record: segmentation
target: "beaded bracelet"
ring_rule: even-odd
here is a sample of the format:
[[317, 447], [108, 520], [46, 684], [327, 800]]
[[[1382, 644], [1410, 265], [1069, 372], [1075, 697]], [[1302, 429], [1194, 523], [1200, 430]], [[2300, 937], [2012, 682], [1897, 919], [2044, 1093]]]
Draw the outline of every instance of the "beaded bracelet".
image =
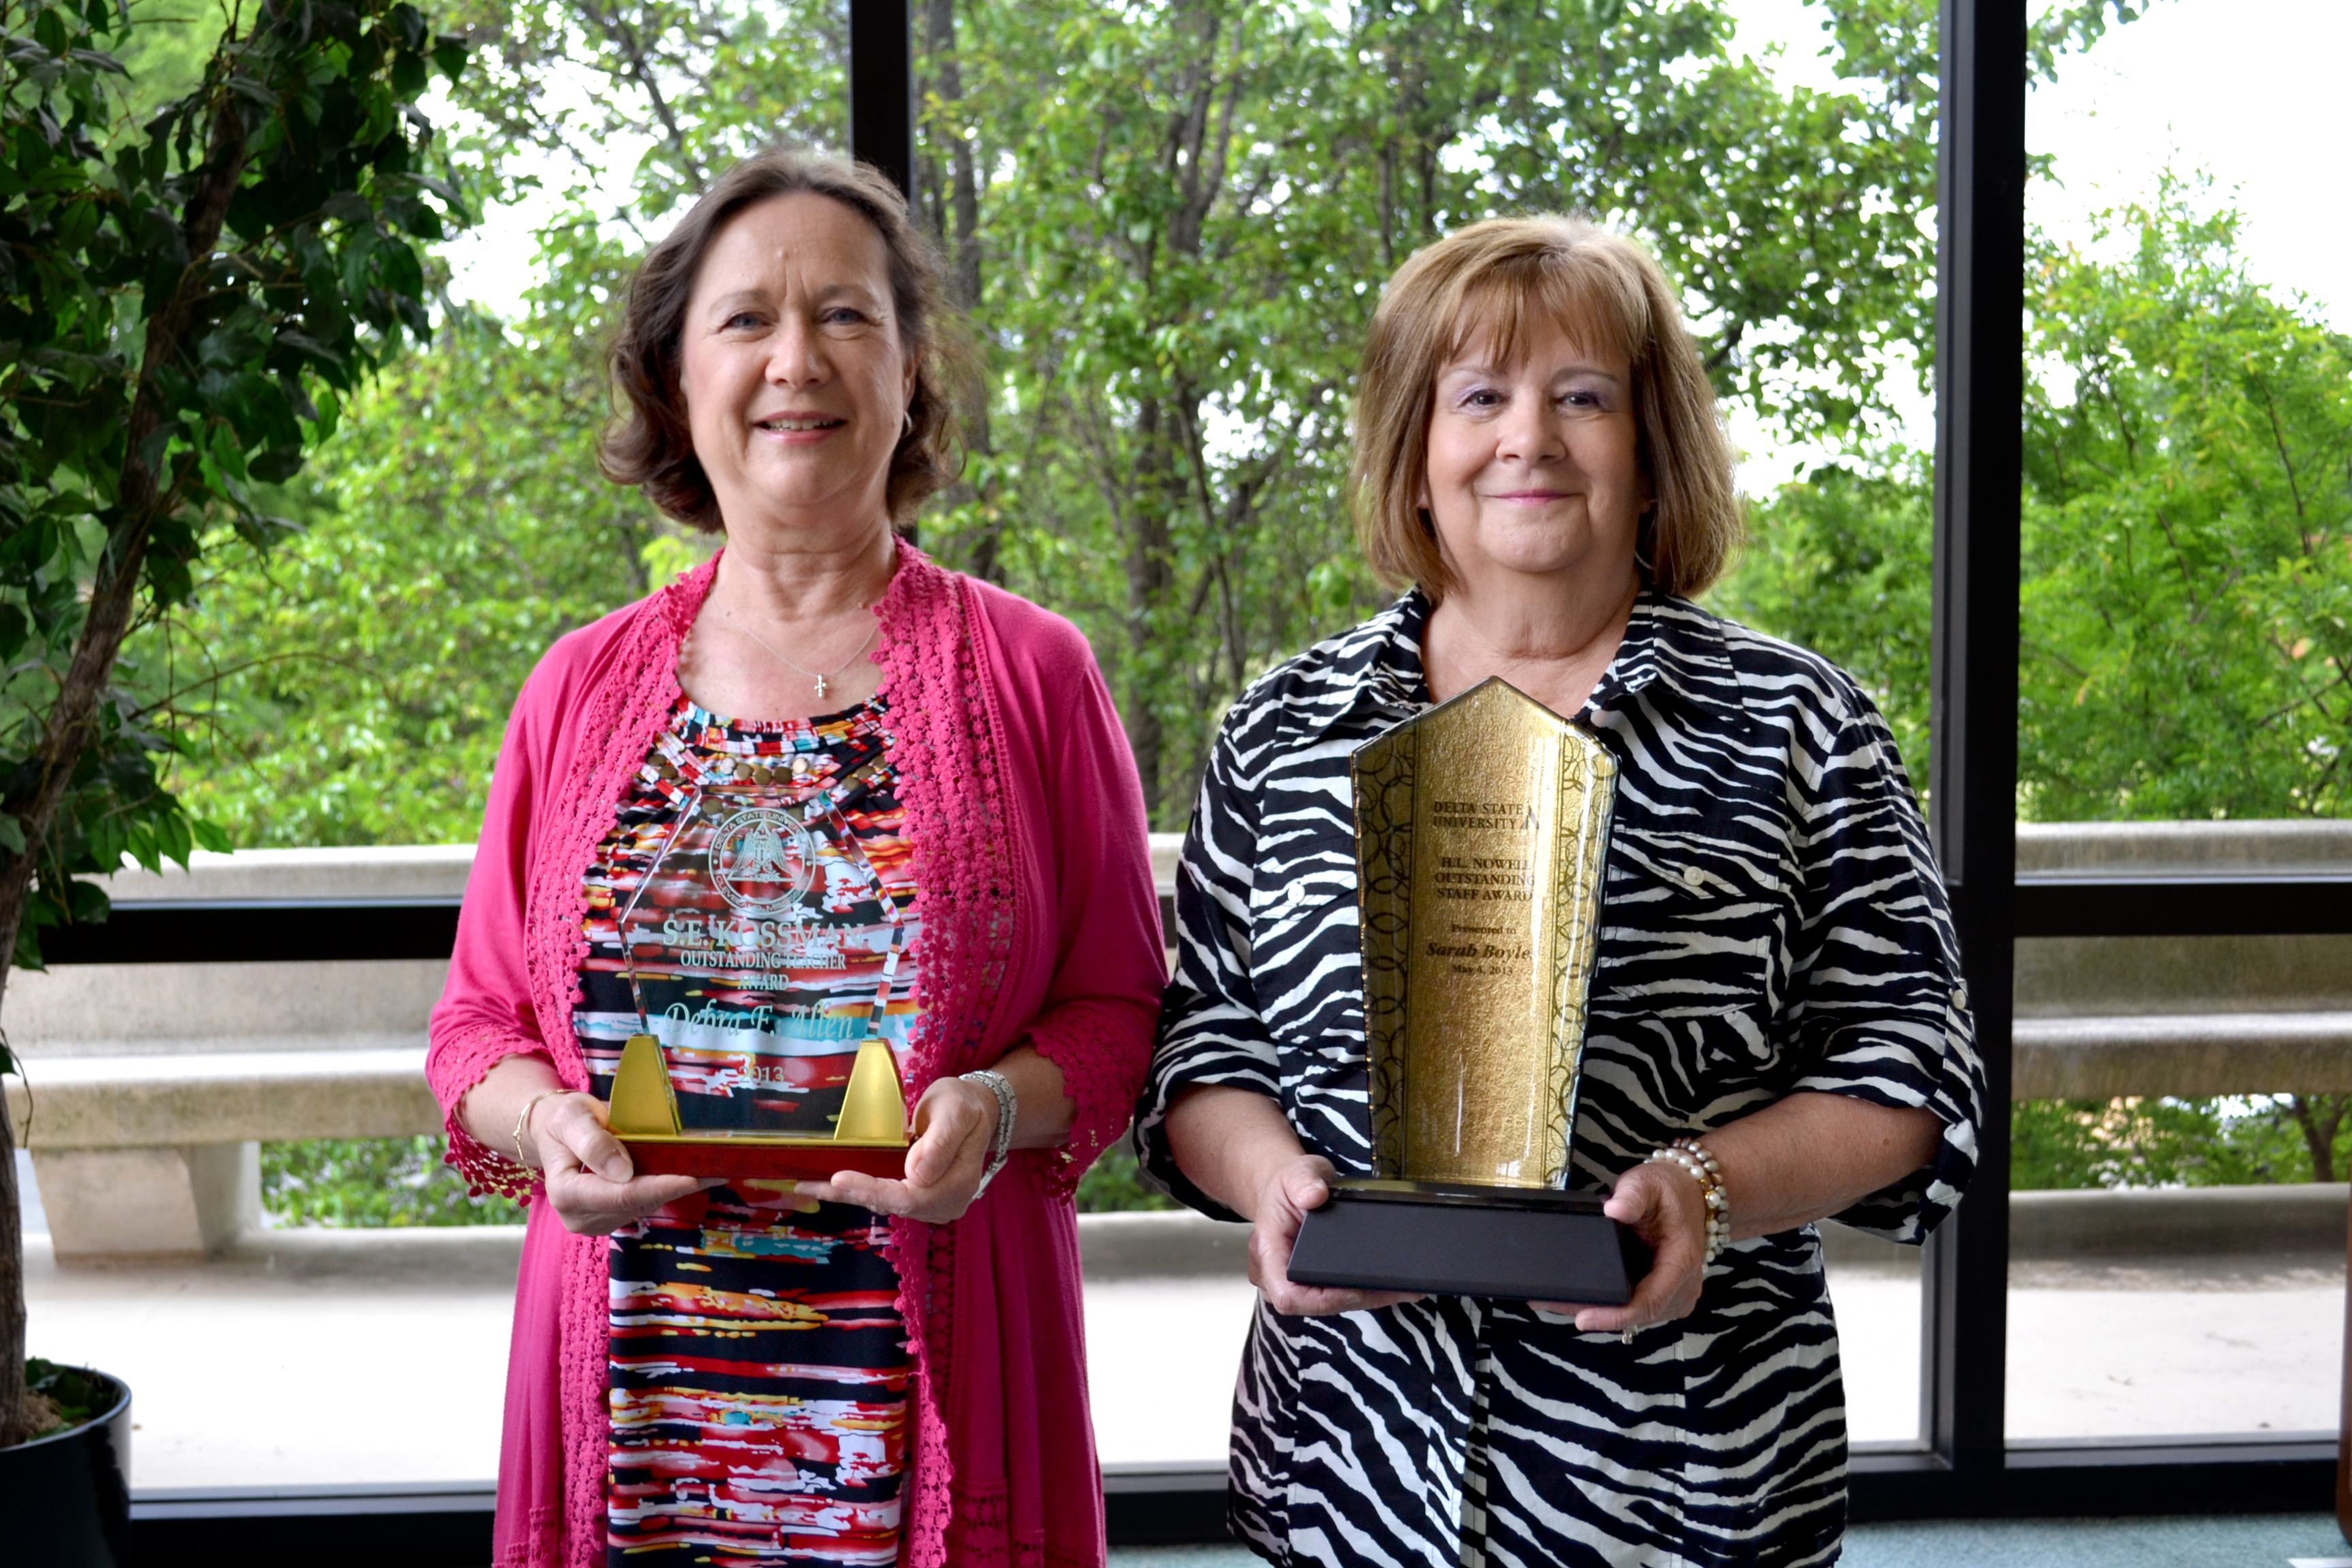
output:
[[1647, 1163], [1672, 1163], [1683, 1168], [1699, 1183], [1706, 1214], [1704, 1263], [1711, 1264], [1731, 1237], [1728, 1194], [1720, 1165], [1715, 1155], [1695, 1139], [1679, 1139], [1648, 1155]]
[[1008, 1160], [1018, 1109], [1017, 1094], [1010, 1079], [997, 1072], [982, 1069], [959, 1075], [962, 1080], [977, 1083], [990, 1089], [996, 1098], [1000, 1114], [987, 1164], [972, 1200], [976, 1202]]

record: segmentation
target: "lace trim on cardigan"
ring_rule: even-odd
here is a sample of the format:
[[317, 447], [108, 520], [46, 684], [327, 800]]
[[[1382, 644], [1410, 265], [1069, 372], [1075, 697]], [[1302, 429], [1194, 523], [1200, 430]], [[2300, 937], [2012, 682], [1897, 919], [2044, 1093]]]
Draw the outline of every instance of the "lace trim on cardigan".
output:
[[675, 669], [679, 647], [716, 575], [716, 556], [651, 600], [624, 635], [614, 660], [628, 678], [599, 685], [580, 716], [572, 769], [550, 805], [548, 836], [532, 858], [529, 893], [532, 918], [527, 922], [526, 955], [537, 1016], [562, 1079], [572, 1089], [586, 1089], [590, 1079], [569, 1025], [580, 994], [578, 970], [590, 951], [583, 921], [586, 905], [583, 872], [615, 820], [627, 779], [638, 769], [679, 695]]
[[432, 1058], [436, 1094], [447, 1087], [456, 1090], [442, 1097], [450, 1108], [444, 1120], [447, 1136], [444, 1163], [453, 1166], [465, 1179], [471, 1196], [501, 1195], [527, 1205], [541, 1189], [541, 1174], [505, 1152], [475, 1139], [462, 1123], [459, 1113], [465, 1093], [501, 1060], [512, 1055], [544, 1054], [538, 1042], [486, 1028], [445, 1047]]
[[1041, 1054], [1062, 1070], [1066, 1092], [1076, 1106], [1067, 1142], [1055, 1150], [1034, 1152], [1039, 1174], [1049, 1195], [1057, 1200], [1072, 1199], [1081, 1176], [1108, 1145], [1122, 1139], [1132, 1117], [1139, 1053], [1134, 1048], [1132, 1021], [1124, 1029], [1101, 1004], [1079, 1002], [1057, 1006], [1033, 1025], [1026, 1037]]
[[559, 1397], [573, 1406], [565, 1412], [564, 1568], [603, 1568], [607, 1557], [604, 1531], [608, 1458], [604, 1407], [609, 1373], [609, 1251], [605, 1237], [566, 1235], [563, 1261], [569, 1282], [562, 1297], [559, 1349]]
[[[900, 794], [915, 858], [923, 958], [919, 971], [919, 1018], [911, 1039], [908, 1090], [911, 1103], [940, 1076], [976, 1068], [1010, 964], [1018, 914], [1018, 872], [999, 760], [1002, 740], [969, 587], [903, 544], [904, 560], [878, 609], [884, 641], [875, 655], [889, 690]], [[952, 1560], [946, 1537], [955, 1493], [941, 1400], [950, 1382], [955, 1241], [953, 1229], [898, 1221], [887, 1253], [901, 1275], [903, 1309], [918, 1363], [917, 1462], [902, 1561], [909, 1568], [945, 1568]]]
[[948, 1531], [947, 1559], [960, 1568], [1046, 1568], [1046, 1553], [1043, 1541], [1014, 1539], [1011, 1532], [1007, 1487], [1000, 1483], [982, 1487], [954, 1489], [953, 1521]]
[[632, 679], [597, 689], [582, 714], [572, 768], [542, 819], [549, 826], [526, 874], [525, 961], [541, 1040], [484, 1031], [436, 1058], [436, 1090], [446, 1088], [448, 1149], [444, 1158], [465, 1176], [472, 1194], [499, 1194], [527, 1203], [541, 1188], [538, 1173], [467, 1133], [457, 1115], [464, 1092], [509, 1054], [545, 1056], [567, 1089], [586, 1089], [590, 1079], [568, 1023], [578, 996], [577, 969], [587, 950], [582, 872], [614, 820], [625, 778], [635, 772], [678, 695], [675, 671], [678, 647], [715, 576], [716, 558], [650, 600], [624, 633], [616, 653], [618, 668], [635, 672]]
[[528, 1510], [526, 1531], [520, 1538], [507, 1542], [498, 1549], [494, 1568], [553, 1568], [545, 1550], [548, 1543], [558, 1537], [561, 1530], [560, 1510], [545, 1506], [534, 1506]]
[[[586, 953], [584, 870], [614, 823], [626, 780], [640, 765], [679, 695], [675, 669], [679, 647], [716, 575], [717, 557], [648, 601], [615, 649], [614, 667], [626, 674], [593, 691], [581, 714], [572, 766], [549, 805], [547, 834], [530, 865], [525, 952], [535, 1011], [562, 1082], [574, 1089], [588, 1089], [590, 1078], [569, 1023], [580, 994], [578, 969]], [[604, 1248], [600, 1238], [567, 1237], [563, 1264], [571, 1282], [564, 1293], [558, 1353], [566, 1501], [563, 1558], [570, 1568], [597, 1568], [605, 1555], [601, 1532], [574, 1530], [576, 1521], [602, 1521], [606, 1460], [602, 1405], [606, 1379]]]

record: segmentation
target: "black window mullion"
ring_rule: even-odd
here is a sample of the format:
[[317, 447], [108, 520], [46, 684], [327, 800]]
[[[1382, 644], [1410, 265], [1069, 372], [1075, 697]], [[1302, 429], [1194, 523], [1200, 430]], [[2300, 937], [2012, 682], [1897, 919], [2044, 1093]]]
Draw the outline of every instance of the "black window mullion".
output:
[[2008, 1218], [2010, 1056], [2013, 953], [2020, 553], [2021, 338], [2027, 23], [2025, 0], [1943, 0], [1940, 9], [1939, 216], [1930, 816], [1937, 850], [1950, 889], [1988, 1085], [1977, 1172], [1959, 1211], [1928, 1247], [1923, 1292], [1924, 1421], [1930, 1447], [1958, 1472], [1991, 1476], [2003, 1467]]
[[848, 0], [848, 91], [852, 155], [887, 174], [902, 192], [911, 194], [915, 132], [910, 0]]

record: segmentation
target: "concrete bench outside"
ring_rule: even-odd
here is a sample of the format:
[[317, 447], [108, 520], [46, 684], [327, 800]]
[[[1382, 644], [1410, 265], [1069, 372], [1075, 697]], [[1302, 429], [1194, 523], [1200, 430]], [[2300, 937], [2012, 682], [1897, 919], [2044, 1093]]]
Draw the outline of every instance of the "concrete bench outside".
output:
[[[422, 1077], [425, 1024], [446, 972], [439, 961], [289, 963], [268, 961], [213, 965], [82, 965], [11, 976], [4, 1020], [30, 1068], [32, 1097], [12, 1080], [7, 1102], [32, 1152], [59, 1258], [205, 1254], [258, 1220], [258, 1142], [437, 1133], [441, 1121]], [[2013, 1090], [2018, 1099], [2352, 1091], [2352, 937], [2045, 939], [2019, 943]], [[2019, 868], [2105, 873], [2352, 867], [2352, 822], [2022, 826]], [[473, 851], [463, 846], [257, 851], [198, 857], [191, 871], [127, 872], [107, 880], [116, 900], [455, 896], [461, 894]], [[1153, 869], [1164, 893], [1172, 887], [1178, 837], [1153, 836]]]
[[[287, 963], [265, 959], [228, 964], [90, 964], [11, 974], [1, 1018], [26, 1062], [28, 1083], [8, 1082], [8, 1107], [31, 1152], [55, 1246], [62, 1258], [188, 1256], [212, 1251], [259, 1220], [259, 1142], [329, 1137], [384, 1137], [440, 1131], [441, 1122], [423, 1075], [426, 1020], [446, 979], [446, 961]], [[473, 857], [470, 846], [244, 851], [231, 856], [199, 854], [189, 870], [127, 871], [105, 880], [115, 900], [461, 896]]]

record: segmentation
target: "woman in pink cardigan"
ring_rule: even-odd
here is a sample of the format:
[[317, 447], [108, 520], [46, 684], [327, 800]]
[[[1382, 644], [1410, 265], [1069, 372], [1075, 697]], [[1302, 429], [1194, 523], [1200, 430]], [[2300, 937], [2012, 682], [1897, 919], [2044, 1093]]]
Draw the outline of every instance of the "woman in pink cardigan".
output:
[[[1074, 1184], [1121, 1131], [1141, 1081], [1163, 970], [1139, 792], [1118, 721], [1084, 638], [1057, 616], [929, 562], [892, 529], [947, 478], [938, 271], [893, 188], [863, 166], [776, 153], [732, 170], [646, 260], [614, 359], [630, 416], [606, 440], [606, 472], [728, 542], [710, 566], [556, 643], [524, 687], [505, 737], [429, 1057], [456, 1162], [478, 1186], [533, 1198], [518, 1292], [496, 1528], [499, 1568], [586, 1568], [597, 1563], [1101, 1564], [1105, 1531], [1085, 1378]], [[759, 1098], [729, 1086], [843, 1083], [839, 1064], [878, 1037], [897, 1060], [914, 1129], [903, 1181], [849, 1173], [798, 1184], [635, 1173], [603, 1100], [626, 1036], [656, 1033], [685, 1102], [723, 1118]], [[721, 928], [661, 859], [709, 790], [764, 789], [793, 805], [727, 864], [774, 872], [772, 972], [754, 993], [690, 942], [633, 948], [649, 910], [676, 931]]]

